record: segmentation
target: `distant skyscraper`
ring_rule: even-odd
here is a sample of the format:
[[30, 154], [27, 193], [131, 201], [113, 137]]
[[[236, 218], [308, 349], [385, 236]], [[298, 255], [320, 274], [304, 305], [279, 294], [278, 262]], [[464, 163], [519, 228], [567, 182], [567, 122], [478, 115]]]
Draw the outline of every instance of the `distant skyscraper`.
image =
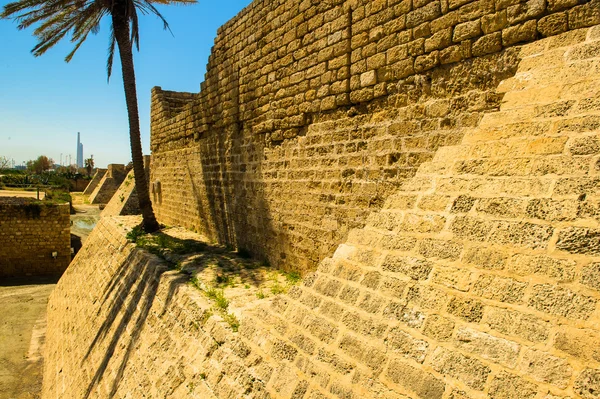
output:
[[83, 145], [80, 140], [80, 132], [78, 132], [77, 135], [77, 153], [76, 164], [78, 168], [82, 168], [84, 163], [83, 156]]

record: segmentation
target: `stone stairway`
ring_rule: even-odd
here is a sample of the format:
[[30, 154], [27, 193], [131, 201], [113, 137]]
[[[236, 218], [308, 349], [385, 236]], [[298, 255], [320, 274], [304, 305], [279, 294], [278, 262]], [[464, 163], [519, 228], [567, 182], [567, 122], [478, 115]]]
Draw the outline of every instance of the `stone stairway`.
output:
[[[383, 210], [370, 216], [367, 227], [352, 231], [346, 243], [321, 263], [317, 272], [306, 277], [303, 285], [242, 315], [240, 339], [248, 349], [242, 357], [232, 349], [222, 348], [222, 356], [207, 367], [206, 387], [218, 397], [347, 398], [504, 398], [600, 398], [600, 224], [600, 27], [593, 27], [550, 38], [522, 47], [519, 71], [498, 88], [505, 94], [500, 111], [486, 115], [478, 126], [467, 133], [460, 145], [440, 148], [432, 161], [421, 165], [418, 174], [387, 200]], [[250, 378], [258, 390], [244, 388], [243, 378]]]

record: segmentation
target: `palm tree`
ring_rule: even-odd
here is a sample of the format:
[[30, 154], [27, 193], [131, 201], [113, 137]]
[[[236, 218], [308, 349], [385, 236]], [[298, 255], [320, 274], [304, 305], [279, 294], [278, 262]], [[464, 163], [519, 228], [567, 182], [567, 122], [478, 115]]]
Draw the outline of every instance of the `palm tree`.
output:
[[66, 36], [70, 35], [74, 48], [64, 59], [68, 63], [90, 33], [97, 35], [102, 17], [110, 16], [112, 22], [107, 64], [107, 72], [110, 79], [115, 48], [117, 45], [120, 57], [130, 132], [130, 141], [136, 189], [143, 218], [142, 227], [147, 232], [154, 232], [160, 228], [153, 211], [144, 171], [133, 57], [133, 43], [139, 49], [138, 12], [142, 14], [153, 14], [159, 17], [167, 30], [169, 25], [153, 4], [191, 4], [197, 0], [22, 0], [6, 4], [0, 18], [13, 19], [18, 23], [18, 29], [24, 29], [38, 24], [33, 33], [39, 41], [32, 50], [33, 56], [40, 56]]

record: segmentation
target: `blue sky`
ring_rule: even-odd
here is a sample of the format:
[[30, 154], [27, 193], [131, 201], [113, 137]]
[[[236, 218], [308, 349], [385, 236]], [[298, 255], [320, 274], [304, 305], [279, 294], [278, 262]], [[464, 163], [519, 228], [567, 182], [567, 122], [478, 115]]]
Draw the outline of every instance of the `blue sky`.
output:
[[[59, 163], [62, 155], [62, 163], [75, 162], [77, 132], [81, 132], [85, 159], [93, 154], [96, 166], [103, 167], [110, 163], [127, 163], [131, 160], [127, 119], [119, 61], [116, 55], [111, 79], [107, 84], [106, 65], [109, 31], [105, 21], [98, 35], [89, 37], [70, 63], [65, 63], [64, 58], [71, 48], [69, 40], [64, 40], [41, 57], [34, 58], [30, 52], [36, 42], [31, 29], [19, 32], [14, 21], [0, 19], [0, 135], [0, 156], [11, 158], [18, 164], [41, 155], [47, 155]], [[154, 16], [144, 16], [140, 24], [140, 51], [134, 53], [143, 148], [145, 153], [149, 153], [150, 109], [150, 92], [153, 85], [168, 90], [198, 92], [218, 27], [234, 16], [249, 4], [251, 0], [234, 0], [212, 1], [200, 0], [198, 4], [187, 6], [172, 6], [158, 8], [169, 23], [173, 34], [163, 30], [161, 22]], [[0, 7], [9, 2], [0, 0]]]

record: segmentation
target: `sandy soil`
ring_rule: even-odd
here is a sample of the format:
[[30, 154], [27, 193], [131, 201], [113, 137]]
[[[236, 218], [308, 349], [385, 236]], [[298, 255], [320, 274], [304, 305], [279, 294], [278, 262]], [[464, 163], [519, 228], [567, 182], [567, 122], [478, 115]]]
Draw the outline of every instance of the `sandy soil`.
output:
[[[30, 198], [37, 198], [37, 192], [35, 191], [22, 191], [4, 190], [0, 190], [0, 197], [9, 197]], [[45, 198], [45, 194], [42, 190], [39, 194], [39, 199], [41, 200]]]
[[56, 283], [56, 279], [27, 278], [27, 280], [21, 279], [4, 280], [0, 281], [0, 301], [1, 305], [0, 320], [0, 399], [22, 399], [39, 398], [41, 388], [43, 360], [42, 355], [46, 326], [46, 309], [48, 298]]

